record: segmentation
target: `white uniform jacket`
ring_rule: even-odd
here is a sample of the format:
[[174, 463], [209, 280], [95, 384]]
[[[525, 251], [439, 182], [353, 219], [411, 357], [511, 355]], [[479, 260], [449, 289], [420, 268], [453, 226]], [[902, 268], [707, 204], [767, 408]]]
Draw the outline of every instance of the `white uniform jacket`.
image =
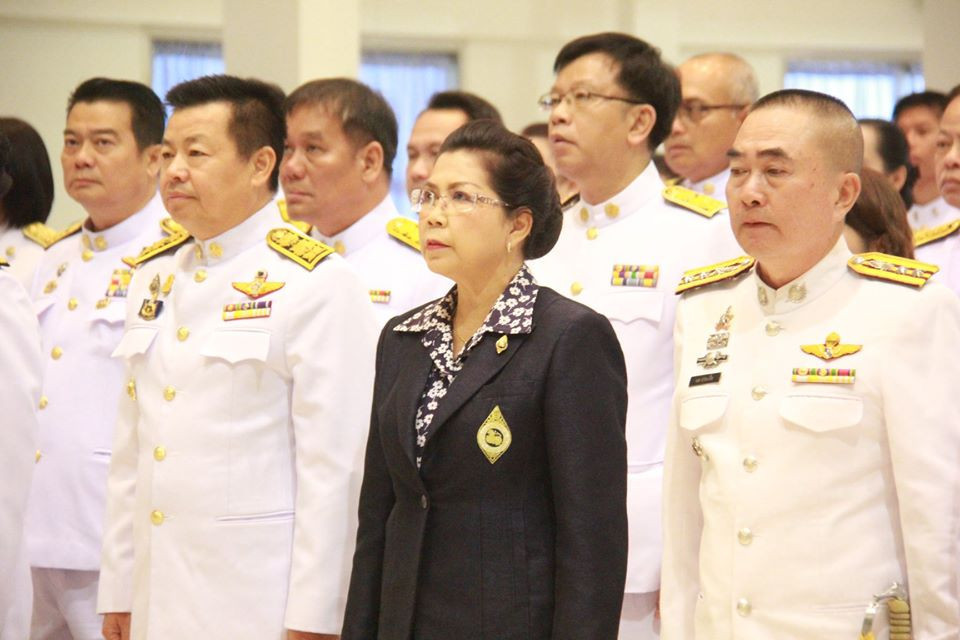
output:
[[21, 597], [21, 591], [30, 589], [29, 565], [22, 546], [25, 512], [34, 465], [37, 433], [36, 404], [39, 398], [41, 369], [40, 341], [35, 317], [26, 292], [12, 276], [0, 272], [0, 366], [5, 375], [0, 388], [0, 407], [3, 413], [0, 432], [0, 638], [14, 640], [25, 638], [29, 633], [29, 610], [13, 611], [14, 606], [28, 608], [30, 599]]
[[729, 166], [717, 174], [696, 182], [684, 178], [680, 183], [681, 185], [699, 193], [709, 196], [721, 201], [726, 202], [726, 188], [730, 175]]
[[[848, 268], [849, 251], [842, 238], [825, 258], [797, 280], [773, 291], [754, 273], [685, 293], [677, 312], [678, 379], [667, 445], [664, 482], [664, 554], [661, 609], [663, 640], [844, 640], [858, 637], [868, 603], [897, 580], [909, 590], [915, 640], [954, 640], [960, 636], [957, 541], [960, 470], [960, 405], [956, 392], [960, 374], [960, 300], [934, 281], [920, 289], [861, 275]], [[829, 334], [836, 334], [832, 352], [856, 351], [828, 361], [800, 348], [824, 346]], [[727, 331], [728, 346], [708, 349], [708, 338]], [[877, 615], [876, 638], [886, 640], [886, 615]], [[728, 331], [716, 326], [728, 308], [731, 318]], [[710, 353], [717, 366], [697, 364]]]
[[389, 194], [379, 205], [341, 233], [331, 237], [322, 236], [315, 227], [311, 235], [334, 248], [348, 261], [365, 282], [381, 326], [394, 317], [430, 301], [443, 297], [454, 286], [452, 281], [429, 270], [420, 252], [388, 234], [387, 229], [389, 221], [401, 217]]
[[94, 571], [99, 568], [107, 474], [116, 419], [117, 402], [124, 378], [123, 365], [110, 357], [122, 337], [127, 287], [133, 270], [121, 259], [139, 254], [142, 248], [164, 236], [159, 223], [165, 213], [158, 195], [144, 209], [101, 233], [83, 229], [48, 248], [37, 270], [33, 291], [34, 305], [39, 319], [44, 359], [42, 395], [39, 402], [39, 445], [41, 456], [36, 466], [27, 519], [27, 543], [31, 566]]
[[948, 235], [935, 241], [916, 247], [915, 256], [917, 260], [935, 265], [940, 269], [934, 277], [936, 281], [952, 289], [955, 293], [960, 294], [960, 227]]
[[[309, 270], [267, 246], [267, 236], [279, 223], [272, 203], [236, 227], [206, 242], [189, 241], [174, 252], [145, 263], [136, 273], [129, 298], [126, 332], [114, 354], [126, 362], [130, 378], [122, 397], [108, 487], [108, 506], [98, 605], [99, 612], [132, 611], [132, 637], [138, 640], [206, 637], [239, 640], [282, 640], [285, 628], [326, 633], [339, 633], [355, 536], [357, 499], [372, 393], [377, 325], [364, 287], [347, 263], [333, 254]], [[163, 305], [154, 320], [139, 312], [143, 301], [155, 299]], [[258, 298], [244, 293], [263, 274]]]
[[0, 224], [0, 256], [10, 264], [7, 273], [19, 281], [25, 290], [29, 291], [32, 285], [35, 271], [44, 253], [44, 249], [36, 243], [24, 236], [22, 229], [18, 228], [6, 227]]
[[960, 218], [960, 209], [952, 206], [942, 196], [924, 205], [913, 204], [908, 212], [908, 221], [911, 227], [915, 230], [936, 227], [950, 222], [956, 219]]
[[[672, 336], [676, 299], [672, 291], [681, 274], [706, 256], [720, 258], [713, 246], [718, 237], [724, 238], [722, 256], [738, 250], [725, 211], [708, 219], [688, 210], [664, 203], [662, 193], [664, 186], [652, 162], [627, 188], [606, 202], [593, 205], [582, 202], [566, 211], [561, 235], [554, 249], [544, 258], [531, 262], [531, 269], [540, 283], [566, 294], [606, 316], [612, 324], [625, 355], [628, 381], [627, 425], [629, 550], [626, 593], [646, 593], [658, 590], [661, 552], [660, 518], [661, 480], [664, 442], [673, 385]], [[624, 267], [639, 267], [634, 272]], [[621, 272], [638, 273], [636, 277]]]

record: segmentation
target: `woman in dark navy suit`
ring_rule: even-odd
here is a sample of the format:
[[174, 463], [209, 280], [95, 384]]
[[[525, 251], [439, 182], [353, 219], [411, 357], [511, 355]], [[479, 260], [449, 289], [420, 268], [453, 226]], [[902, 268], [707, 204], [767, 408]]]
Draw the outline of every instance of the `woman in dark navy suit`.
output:
[[347, 640], [427, 640], [616, 639], [624, 584], [627, 548], [625, 411], [626, 377], [622, 351], [606, 318], [534, 282], [523, 261], [543, 256], [555, 243], [563, 221], [553, 176], [533, 144], [490, 121], [474, 121], [450, 134], [426, 185], [411, 195], [419, 215], [421, 247], [429, 268], [457, 283], [447, 296], [388, 322], [380, 338], [373, 408], [359, 512], [359, 528], [342, 639]]

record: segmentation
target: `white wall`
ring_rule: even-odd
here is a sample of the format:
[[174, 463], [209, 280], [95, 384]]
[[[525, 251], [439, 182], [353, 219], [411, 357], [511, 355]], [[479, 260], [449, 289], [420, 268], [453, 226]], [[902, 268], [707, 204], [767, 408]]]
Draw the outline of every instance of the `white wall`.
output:
[[[722, 49], [741, 53], [757, 67], [762, 92], [779, 89], [787, 61], [792, 57], [858, 57], [903, 60], [942, 60], [940, 50], [923, 51], [925, 30], [940, 29], [942, 37], [930, 39], [942, 47], [956, 29], [930, 18], [945, 0], [805, 0], [801, 4], [754, 0], [458, 0], [342, 0], [359, 4], [359, 39], [364, 47], [392, 50], [442, 50], [458, 54], [463, 88], [487, 97], [501, 109], [508, 125], [517, 128], [542, 118], [534, 102], [552, 84], [552, 61], [562, 44], [576, 36], [604, 30], [627, 30], [656, 44], [673, 63], [703, 51]], [[78, 215], [77, 207], [60, 191], [59, 153], [66, 97], [77, 82], [97, 74], [149, 82], [150, 43], [154, 37], [221, 38], [226, 24], [235, 24], [236, 15], [223, 16], [225, 9], [270, 0], [165, 0], [161, 3], [123, 0], [0, 0], [0, 60], [3, 68], [0, 114], [21, 116], [39, 129], [53, 156], [58, 187], [52, 224], [61, 226]], [[260, 46], [271, 51], [271, 64], [278, 68], [286, 58], [276, 55], [275, 47], [291, 46], [283, 34], [265, 34]], [[289, 53], [291, 64], [304, 65], [305, 46]], [[309, 44], [313, 29], [302, 27], [300, 39]], [[317, 38], [331, 26], [318, 23]], [[228, 71], [243, 74], [245, 69], [228, 67]]]

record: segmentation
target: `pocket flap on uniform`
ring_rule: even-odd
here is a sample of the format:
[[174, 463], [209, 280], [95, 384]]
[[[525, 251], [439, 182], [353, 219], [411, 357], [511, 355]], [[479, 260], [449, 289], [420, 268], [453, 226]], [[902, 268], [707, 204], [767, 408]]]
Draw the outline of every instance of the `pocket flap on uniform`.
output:
[[861, 421], [863, 414], [863, 404], [860, 398], [848, 396], [814, 395], [809, 394], [801, 395], [788, 395], [781, 401], [779, 413], [783, 419], [814, 432], [824, 432], [854, 426]]
[[664, 295], [661, 291], [639, 289], [634, 291], [613, 291], [605, 293], [596, 300], [596, 310], [611, 320], [627, 323], [640, 319], [659, 322], [663, 313]]
[[128, 328], [124, 333], [118, 345], [112, 354], [112, 357], [126, 358], [134, 355], [146, 353], [156, 336], [158, 328], [154, 326], [140, 325], [135, 325]]
[[124, 322], [126, 315], [126, 299], [120, 298], [118, 299], [111, 299], [107, 304], [95, 309], [91, 317], [91, 322], [104, 322], [112, 324]]
[[679, 409], [678, 421], [681, 428], [692, 431], [697, 430], [722, 418], [727, 409], [728, 399], [727, 394], [714, 394], [702, 396], [694, 396], [681, 399]]
[[247, 329], [215, 330], [205, 342], [200, 353], [204, 356], [222, 359], [232, 364], [245, 360], [253, 360], [266, 361], [269, 351], [271, 337], [269, 332], [261, 330]]

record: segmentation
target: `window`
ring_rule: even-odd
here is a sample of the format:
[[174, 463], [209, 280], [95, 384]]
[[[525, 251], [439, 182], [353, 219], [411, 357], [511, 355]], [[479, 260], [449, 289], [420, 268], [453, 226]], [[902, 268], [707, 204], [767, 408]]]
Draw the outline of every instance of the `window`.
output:
[[790, 63], [784, 81], [784, 88], [797, 88], [814, 90], [831, 95], [845, 102], [857, 118], [890, 118], [896, 101], [905, 95], [924, 90], [924, 82], [921, 65], [913, 63], [896, 63], [841, 61], [796, 61]]
[[458, 69], [455, 56], [447, 54], [421, 54], [378, 52], [369, 52], [363, 54], [360, 75], [360, 80], [383, 95], [394, 111], [398, 122], [398, 142], [397, 155], [394, 161], [391, 194], [401, 213], [409, 215], [410, 209], [405, 187], [406, 157], [406, 148], [410, 133], [417, 115], [425, 108], [430, 97], [436, 92], [455, 89], [458, 85]]
[[179, 83], [206, 75], [223, 74], [225, 69], [220, 43], [196, 42], [154, 41], [152, 64], [152, 88], [162, 100], [169, 89]]

